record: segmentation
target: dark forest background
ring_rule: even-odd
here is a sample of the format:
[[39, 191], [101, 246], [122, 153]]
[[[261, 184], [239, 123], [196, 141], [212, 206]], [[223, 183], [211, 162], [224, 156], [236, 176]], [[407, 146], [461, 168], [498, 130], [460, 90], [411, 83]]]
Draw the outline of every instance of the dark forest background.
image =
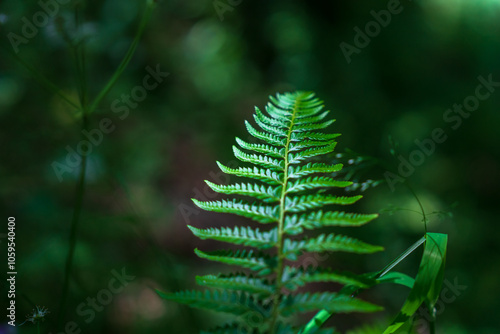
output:
[[[193, 248], [211, 249], [218, 245], [193, 238], [186, 223], [199, 227], [242, 222], [240, 218], [197, 211], [189, 198], [213, 197], [202, 180], [217, 180], [217, 161], [227, 163], [234, 160], [231, 149], [235, 136], [245, 136], [244, 119], [251, 119], [254, 106], [263, 107], [274, 93], [298, 90], [314, 90], [337, 120], [331, 130], [343, 134], [336, 149], [341, 153], [347, 149], [376, 158], [397, 171], [400, 160], [417, 159], [418, 141], [428, 142], [436, 129], [442, 129], [445, 136], [407, 178], [428, 212], [441, 211], [453, 214], [431, 215], [428, 230], [450, 234], [445, 280], [461, 287], [452, 302], [444, 303], [438, 317], [438, 334], [497, 333], [500, 289], [499, 223], [500, 153], [500, 0], [437, 0], [401, 1], [388, 23], [370, 32], [369, 41], [355, 37], [381, 10], [387, 10], [395, 1], [195, 1], [159, 1], [134, 57], [118, 82], [92, 116], [90, 129], [98, 128], [102, 119], [110, 119], [114, 127], [90, 153], [86, 186], [65, 321], [74, 321], [84, 333], [194, 333], [219, 322], [222, 317], [160, 300], [152, 288], [170, 291], [195, 288], [195, 276], [228, 269], [196, 258]], [[17, 317], [20, 322], [38, 304], [51, 310], [41, 328], [46, 334], [55, 320], [61, 296], [78, 167], [57, 176], [53, 162], [64, 163], [69, 150], [76, 149], [80, 139], [80, 116], [52, 92], [44, 88], [10, 53], [9, 31], [21, 35], [24, 16], [30, 20], [42, 7], [35, 1], [0, 2], [0, 150], [0, 233], [7, 233], [7, 216], [17, 218]], [[94, 97], [117, 67], [132, 40], [144, 3], [140, 1], [82, 1], [84, 18], [80, 33], [74, 31], [73, 1], [61, 6], [56, 16], [29, 41], [18, 45], [18, 56], [56, 83], [65, 93], [77, 101], [77, 82], [71, 52], [60, 33], [66, 28], [68, 36], [86, 40], [88, 93]], [[382, 212], [378, 220], [357, 233], [366, 241], [384, 246], [387, 252], [366, 256], [330, 256], [325, 261], [328, 266], [360, 273], [381, 268], [425, 233], [420, 214], [396, 208], [419, 210], [414, 196], [400, 181], [393, 188], [386, 182], [383, 168], [373, 168], [365, 177], [385, 182], [364, 192], [365, 198], [356, 209], [360, 212]], [[364, 294], [363, 298], [385, 306], [386, 311], [371, 315], [336, 316], [332, 324], [343, 330], [364, 323], [388, 323], [406, 297], [406, 289], [383, 287]], [[114, 274], [123, 270], [134, 279], [90, 320], [77, 312], [78, 306], [107, 287]], [[128, 105], [121, 99], [142, 84], [148, 68], [170, 73], [142, 101]], [[448, 112], [455, 104], [474, 103], [478, 85], [491, 80], [490, 93], [469, 113]], [[36, 327], [29, 323], [10, 331], [3, 316], [1, 333], [36, 333]], [[414, 276], [419, 264], [419, 251], [398, 268]], [[6, 234], [1, 234], [1, 262], [6, 263]], [[2, 283], [0, 305], [5, 311], [7, 284]], [[357, 51], [346, 57], [340, 43], [347, 43]], [[390, 136], [399, 143], [396, 157], [391, 156]], [[484, 97], [487, 87], [479, 88]]]

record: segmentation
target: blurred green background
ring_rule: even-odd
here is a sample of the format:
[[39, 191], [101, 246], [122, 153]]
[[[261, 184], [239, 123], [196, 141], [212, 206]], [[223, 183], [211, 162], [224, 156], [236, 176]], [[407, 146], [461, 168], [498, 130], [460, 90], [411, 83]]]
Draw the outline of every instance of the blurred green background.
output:
[[[500, 0], [437, 0], [401, 1], [398, 11], [379, 32], [371, 31], [368, 44], [346, 58], [340, 46], [343, 42], [355, 47], [356, 27], [362, 29], [393, 1], [252, 1], [160, 0], [129, 67], [92, 117], [90, 129], [98, 128], [100, 120], [109, 118], [115, 127], [90, 154], [88, 174], [65, 322], [74, 321], [83, 333], [193, 333], [224, 320], [220, 316], [159, 300], [152, 288], [168, 291], [194, 288], [196, 275], [228, 270], [196, 258], [193, 248], [211, 249], [221, 246], [193, 238], [185, 224], [202, 227], [243, 221], [237, 217], [205, 213], [195, 209], [189, 198], [213, 198], [203, 181], [221, 178], [215, 161], [231, 162], [234, 136], [246, 137], [243, 120], [251, 118], [254, 106], [264, 107], [269, 95], [298, 89], [315, 91], [337, 120], [332, 131], [343, 133], [338, 146], [340, 152], [348, 148], [365, 155], [374, 156], [397, 169], [399, 162], [390, 155], [389, 135], [399, 142], [398, 150], [406, 160], [418, 147], [414, 140], [426, 140], [435, 128], [442, 128], [447, 136], [408, 178], [428, 213], [439, 210], [453, 212], [453, 218], [430, 217], [429, 231], [449, 233], [449, 249], [445, 280], [463, 286], [452, 302], [444, 303], [438, 317], [438, 333], [498, 333], [500, 249], [498, 241], [500, 170], [500, 89], [499, 84], [460, 124], [443, 119], [448, 109], [474, 95], [482, 77], [500, 83]], [[64, 163], [69, 147], [75, 150], [80, 139], [80, 118], [63, 100], [43, 87], [5, 50], [12, 49], [8, 33], [22, 34], [24, 16], [30, 21], [41, 8], [37, 1], [0, 2], [0, 27], [2, 43], [0, 70], [0, 192], [1, 232], [6, 233], [8, 216], [17, 218], [17, 315], [19, 323], [38, 304], [51, 310], [41, 330], [47, 334], [54, 324], [61, 295], [78, 168], [63, 174], [60, 181], [53, 169], [54, 162]], [[56, 15], [25, 43], [18, 44], [18, 56], [48, 77], [77, 102], [77, 82], [72, 54], [61, 35], [62, 30], [73, 40], [85, 39], [88, 86], [92, 97], [99, 92], [120, 62], [132, 40], [144, 1], [81, 1], [85, 23], [75, 32], [74, 1], [59, 7]], [[366, 191], [358, 212], [383, 212], [378, 220], [357, 233], [366, 241], [384, 246], [387, 252], [363, 257], [328, 256], [325, 262], [335, 268], [364, 272], [381, 268], [424, 234], [420, 215], [407, 211], [385, 212], [391, 205], [416, 210], [417, 202], [401, 182], [393, 190], [385, 183]], [[337, 316], [331, 324], [342, 330], [364, 323], [388, 322], [406, 297], [406, 289], [383, 287], [362, 296], [386, 307], [386, 311], [372, 315]], [[80, 304], [105, 293], [114, 271], [123, 271], [135, 278], [92, 318], [77, 311]], [[130, 105], [127, 117], [112, 104], [142, 85], [149, 66], [170, 74], [140, 102]], [[418, 268], [419, 254], [415, 254], [399, 268], [413, 276]], [[29, 323], [17, 329], [19, 333], [36, 333], [36, 327]], [[384, 168], [371, 170], [372, 179], [384, 179]], [[4, 233], [0, 243], [2, 261], [6, 262], [6, 241]], [[7, 285], [3, 283], [0, 307], [5, 310]], [[8, 330], [3, 317], [1, 333], [16, 333]]]

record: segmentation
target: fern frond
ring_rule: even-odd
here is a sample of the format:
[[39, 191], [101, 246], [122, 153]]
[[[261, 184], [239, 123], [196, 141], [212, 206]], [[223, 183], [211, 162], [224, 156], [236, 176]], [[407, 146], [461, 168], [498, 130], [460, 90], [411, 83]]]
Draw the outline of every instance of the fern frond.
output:
[[261, 223], [268, 223], [277, 222], [279, 218], [277, 214], [278, 206], [266, 206], [259, 204], [251, 204], [236, 200], [228, 201], [224, 200], [218, 201], [209, 201], [205, 202], [192, 199], [195, 204], [200, 208], [209, 211], [225, 213], [231, 213], [246, 217]]
[[342, 164], [329, 165], [322, 163], [309, 163], [302, 166], [289, 166], [288, 173], [288, 178], [297, 178], [308, 175], [318, 173], [327, 173], [338, 172], [343, 168]]
[[[312, 123], [307, 121], [301, 124], [297, 125], [294, 126], [293, 131], [294, 133], [301, 132], [305, 132], [317, 130], [327, 128], [327, 127], [335, 122], [335, 120], [329, 120], [324, 122], [318, 123]], [[339, 136], [338, 134], [335, 135]]]
[[305, 214], [288, 216], [285, 219], [285, 224], [284, 231], [288, 234], [298, 234], [303, 232], [303, 229], [310, 229], [310, 230], [328, 226], [360, 226], [369, 222], [378, 217], [378, 214], [359, 214], [347, 213], [340, 211], [336, 211], [324, 212], [320, 210]]
[[242, 161], [265, 167], [270, 168], [278, 172], [284, 169], [283, 161], [269, 157], [264, 155], [252, 154], [248, 154], [242, 151], [235, 146], [233, 146], [233, 150], [235, 157]]
[[367, 254], [382, 251], [384, 247], [367, 244], [357, 239], [341, 235], [331, 234], [322, 234], [317, 237], [299, 241], [288, 239], [284, 239], [284, 245], [285, 255], [292, 260], [296, 260], [296, 255], [302, 252], [314, 252], [335, 251], [339, 251], [357, 253], [362, 253]]
[[255, 247], [262, 249], [273, 247], [277, 241], [277, 228], [274, 228], [270, 231], [266, 232], [262, 232], [258, 229], [253, 229], [250, 227], [239, 227], [237, 226], [232, 229], [228, 227], [216, 228], [200, 229], [187, 225], [193, 234], [201, 239], [209, 239], [240, 245]]
[[272, 157], [279, 158], [283, 158], [284, 156], [284, 149], [282, 148], [277, 148], [273, 146], [264, 144], [256, 144], [248, 143], [238, 138], [236, 138], [237, 143], [244, 149], [266, 154]]
[[201, 258], [230, 265], [234, 265], [249, 269], [258, 272], [259, 275], [268, 275], [275, 266], [275, 259], [263, 254], [255, 254], [252, 250], [248, 251], [244, 250], [237, 250], [236, 252], [230, 251], [223, 251], [205, 252], [195, 249], [194, 252]]
[[[331, 111], [325, 111], [320, 114], [315, 116], [311, 116], [302, 118], [296, 120], [294, 130], [300, 129], [300, 125], [307, 124], [315, 123], [320, 121], [324, 119], [330, 112]], [[332, 121], [332, 123], [336, 121], [334, 118]]]
[[275, 119], [280, 120], [286, 122], [290, 122], [290, 116], [291, 116], [290, 112], [286, 111], [282, 108], [275, 107], [273, 104], [269, 103], [265, 106], [265, 108], [269, 115], [273, 117]]
[[[217, 162], [222, 172], [251, 180], [233, 182], [227, 185], [221, 185], [205, 181], [212, 190], [225, 195], [251, 197], [256, 202], [246, 202], [238, 199], [230, 198], [215, 201], [200, 201], [192, 199], [197, 206], [207, 211], [236, 214], [264, 224], [272, 224], [265, 232], [250, 226], [196, 228], [188, 226], [196, 237], [230, 243], [240, 247], [252, 247], [251, 250], [234, 250], [207, 252], [195, 249], [196, 255], [204, 259], [253, 271], [253, 276], [245, 273], [197, 276], [196, 281], [201, 286], [216, 289], [214, 293], [185, 292], [170, 298], [196, 307], [211, 308], [225, 312], [229, 309], [232, 302], [238, 305], [231, 313], [245, 315], [241, 322], [219, 327], [208, 333], [257, 334], [282, 334], [297, 333], [301, 329], [292, 326], [286, 317], [302, 312], [324, 309], [330, 312], [370, 312], [380, 309], [374, 305], [346, 295], [332, 293], [296, 294], [297, 289], [309, 283], [322, 282], [331, 282], [363, 288], [374, 285], [366, 276], [359, 276], [348, 272], [317, 268], [303, 268], [292, 264], [300, 254], [310, 252], [339, 251], [358, 253], [372, 253], [383, 249], [347, 236], [330, 234], [322, 234], [312, 238], [298, 236], [305, 231], [330, 226], [361, 226], [378, 216], [326, 210], [331, 205], [349, 205], [359, 200], [363, 196], [338, 196], [326, 193], [330, 189], [351, 186], [352, 182], [336, 178], [343, 165], [319, 162], [321, 157], [334, 152], [340, 133], [329, 133], [326, 129], [336, 120], [327, 118], [330, 112], [324, 110], [323, 102], [311, 92], [294, 92], [271, 96], [270, 101], [263, 110], [255, 108], [253, 125], [246, 121], [245, 126], [252, 138], [245, 140], [236, 137], [237, 146], [233, 146], [234, 157], [250, 166], [231, 168]], [[258, 308], [258, 326], [247, 321], [254, 307]], [[334, 333], [334, 329], [319, 329], [317, 333]]]
[[300, 192], [306, 190], [319, 188], [332, 187], [346, 187], [352, 185], [353, 182], [349, 181], [341, 181], [328, 177], [309, 177], [307, 178], [300, 179], [296, 181], [288, 183], [286, 191], [288, 193], [293, 193]]
[[238, 183], [230, 185], [218, 185], [206, 180], [207, 185], [216, 192], [226, 194], [231, 194], [254, 197], [262, 200], [265, 202], [275, 202], [279, 200], [281, 189], [280, 187], [274, 187], [261, 185], [250, 183]]
[[196, 276], [196, 281], [198, 285], [222, 289], [237, 290], [244, 291], [264, 297], [271, 295], [274, 291], [274, 287], [265, 280], [251, 276], [248, 276], [244, 274], [236, 274], [227, 276], [221, 275], [217, 276], [213, 275]]
[[293, 291], [307, 283], [326, 282], [333, 282], [345, 285], [355, 285], [361, 288], [364, 288], [375, 285], [373, 281], [359, 275], [349, 272], [333, 271], [329, 269], [310, 267], [306, 268], [285, 266], [283, 274], [282, 281], [284, 283], [286, 288]]
[[314, 311], [320, 309], [324, 309], [333, 313], [367, 312], [379, 311], [383, 308], [370, 303], [347, 295], [326, 292], [312, 294], [306, 293], [302, 294], [298, 294], [294, 296], [290, 295], [284, 298], [280, 306], [281, 312], [284, 316], [290, 316], [296, 313]]
[[315, 195], [305, 195], [301, 196], [287, 197], [285, 203], [285, 210], [289, 212], [299, 212], [320, 207], [326, 205], [336, 204], [339, 205], [345, 205], [352, 204], [359, 200], [362, 196], [361, 195], [355, 196], [338, 196], [317, 194]]
[[233, 169], [225, 166], [217, 161], [218, 166], [224, 173], [238, 176], [243, 177], [254, 179], [264, 182], [271, 185], [279, 185], [283, 183], [283, 173], [279, 173], [268, 169], [264, 169], [255, 167], [251, 168], [245, 167], [240, 167], [237, 169]]
[[314, 101], [309, 101], [305, 106], [301, 108], [301, 112], [297, 117], [298, 119], [310, 117], [316, 115], [320, 112], [323, 111], [323, 105], [322, 101], [318, 100]]
[[263, 114], [263, 112], [257, 107], [255, 107], [255, 116], [258, 117], [261, 122], [265, 123], [270, 126], [284, 128], [284, 129], [288, 129], [290, 125], [290, 121], [288, 119], [282, 120], [284, 119], [271, 118]]
[[294, 133], [291, 133], [291, 141], [300, 141], [308, 139], [315, 140], [319, 140], [328, 141], [336, 138], [340, 135], [338, 134], [330, 134], [311, 132], [298, 132]]
[[337, 143], [336, 142], [332, 142], [331, 144], [324, 146], [307, 149], [303, 151], [293, 154], [295, 153], [290, 153], [288, 159], [289, 164], [296, 164], [301, 162], [307, 159], [321, 155], [327, 154], [333, 152], [335, 147]]
[[289, 152], [294, 152], [299, 151], [303, 149], [310, 148], [315, 148], [315, 147], [328, 145], [336, 143], [336, 139], [331, 139], [333, 140], [321, 141], [305, 140], [298, 142], [291, 142], [289, 148]]
[[247, 130], [249, 134], [256, 138], [273, 145], [282, 146], [285, 144], [286, 140], [285, 138], [280, 138], [264, 132], [260, 132], [255, 129], [247, 120], [245, 123]]
[[161, 298], [174, 301], [194, 307], [199, 308], [228, 313], [236, 315], [242, 315], [251, 312], [262, 312], [263, 309], [258, 304], [255, 297], [247, 293], [243, 293], [222, 291], [213, 291], [207, 290], [203, 291], [196, 291], [181, 291], [170, 294], [159, 291], [157, 291]]
[[282, 128], [271, 125], [268, 124], [255, 114], [254, 115], [254, 119], [257, 124], [260, 128], [266, 132], [278, 137], [281, 137], [286, 138], [287, 136], [287, 130], [282, 129]]
[[277, 94], [277, 95], [276, 99], [274, 96], [269, 96], [270, 101], [273, 103], [272, 107], [276, 107], [274, 108], [284, 111], [283, 115], [289, 116], [289, 117], [293, 115], [293, 110], [296, 102], [291, 99], [287, 99], [284, 95]]

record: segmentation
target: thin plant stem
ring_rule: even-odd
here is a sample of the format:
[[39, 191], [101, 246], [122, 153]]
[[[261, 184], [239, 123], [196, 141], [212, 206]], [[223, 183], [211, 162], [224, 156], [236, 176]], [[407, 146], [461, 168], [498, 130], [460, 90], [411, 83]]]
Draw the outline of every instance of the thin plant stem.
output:
[[[65, 266], [63, 289], [61, 300], [59, 308], [57, 325], [60, 326], [61, 322], [64, 318], [68, 292], [69, 288], [69, 280], [72, 268], [77, 239], [78, 225], [80, 218], [85, 189], [85, 183], [87, 164], [87, 156], [83, 154], [80, 168], [80, 172], [76, 190], [75, 207], [73, 213], [70, 230], [70, 235], [69, 248]], [[82, 128], [87, 131], [88, 128], [88, 115], [84, 114]]]
[[[85, 183], [87, 164], [87, 154], [83, 154], [82, 157], [78, 182], [76, 187], [75, 204], [70, 229], [70, 235], [68, 252], [66, 260], [62, 294], [58, 312], [57, 325], [58, 329], [65, 316], [66, 305], [68, 297], [69, 286], [69, 282], [72, 270], [75, 250], [77, 242], [78, 228], [82, 209], [85, 190]], [[86, 103], [87, 100], [86, 95], [87, 90], [86, 87], [84, 57], [85, 49], [83, 41], [72, 47], [79, 88], [79, 98], [81, 107], [83, 112], [82, 121], [82, 140], [84, 140], [83, 132], [88, 130], [89, 126], [89, 120], [88, 111]], [[75, 7], [75, 20], [78, 30], [81, 26], [80, 9], [78, 3]]]
[[[130, 61], [137, 47], [146, 25], [150, 18], [154, 2], [149, 0], [148, 1], [133, 42], [119, 66], [110, 79], [89, 107], [87, 104], [87, 86], [85, 66], [85, 49], [83, 41], [73, 46], [79, 89], [79, 96], [82, 112], [83, 110], [82, 123], [82, 140], [85, 140], [83, 133], [89, 129], [89, 117], [113, 86]], [[69, 285], [69, 280], [71, 275], [78, 233], [78, 229], [82, 208], [85, 189], [85, 181], [87, 165], [87, 156], [85, 153], [82, 158], [79, 177], [76, 189], [75, 207], [73, 213], [70, 230], [70, 237], [68, 253], [66, 261], [64, 276], [63, 290], [58, 315], [57, 326], [58, 330], [65, 315], [65, 311], [68, 297]], [[75, 8], [75, 19], [78, 25], [80, 25], [80, 17], [78, 5]]]
[[429, 302], [427, 306], [429, 312], [430, 318], [428, 322], [429, 324], [429, 333], [431, 334], [435, 334], [435, 326], [436, 318], [435, 305], [431, 305]]
[[408, 182], [405, 183], [405, 184], [415, 198], [421, 210], [422, 215], [423, 217], [425, 232], [427, 235], [427, 217], [425, 211], [421, 202], [419, 198], [416, 194], [415, 192]]
[[[85, 41], [83, 40], [81, 41], [77, 41], [77, 44], [72, 48], [74, 55], [78, 81], [79, 87], [79, 93], [80, 103], [83, 107], [87, 105], [87, 82], [86, 78], [85, 47]], [[75, 6], [75, 20], [77, 27], [77, 29], [81, 29], [82, 24], [82, 20], [81, 15], [79, 8], [80, 4], [78, 2]], [[80, 35], [83, 36], [82, 31]]]
[[112, 76], [105, 86], [94, 100], [90, 106], [89, 110], [89, 114], [92, 114], [98, 106], [101, 101], [109, 92], [123, 72], [129, 63], [137, 48], [139, 42], [142, 36], [146, 26], [150, 18], [152, 12], [154, 8], [154, 1], [149, 0], [146, 4], [146, 8], [144, 12], [140, 21], [138, 29], [132, 43], [120, 64], [117, 69]]

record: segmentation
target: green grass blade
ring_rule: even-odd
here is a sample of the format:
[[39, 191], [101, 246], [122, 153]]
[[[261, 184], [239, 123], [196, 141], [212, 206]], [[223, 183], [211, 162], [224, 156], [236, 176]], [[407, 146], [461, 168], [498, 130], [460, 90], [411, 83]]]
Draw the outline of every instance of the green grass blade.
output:
[[417, 310], [423, 302], [427, 301], [433, 307], [436, 301], [440, 291], [443, 277], [445, 263], [447, 242], [447, 235], [436, 233], [426, 233], [426, 242], [423, 257], [412, 289], [400, 312], [390, 326], [385, 330], [383, 334], [389, 334], [394, 333], [403, 325], [404, 325]]

